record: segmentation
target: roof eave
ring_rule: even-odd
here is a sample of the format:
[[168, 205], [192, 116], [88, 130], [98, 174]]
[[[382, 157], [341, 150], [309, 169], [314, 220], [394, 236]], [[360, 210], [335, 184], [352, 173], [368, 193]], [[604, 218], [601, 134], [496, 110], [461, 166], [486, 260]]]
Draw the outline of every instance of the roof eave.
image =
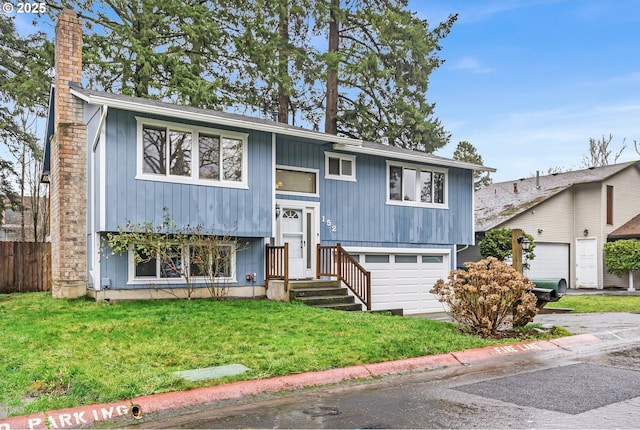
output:
[[430, 154], [415, 151], [410, 154], [405, 154], [397, 152], [367, 147], [346, 144], [334, 143], [333, 147], [335, 150], [381, 156], [398, 159], [406, 161], [414, 162], [418, 161], [443, 166], [459, 168], [469, 170], [485, 171], [490, 172], [496, 172], [495, 168], [488, 167], [460, 161], [434, 157]]
[[214, 122], [218, 124], [232, 127], [247, 128], [284, 135], [316, 140], [329, 143], [337, 143], [356, 147], [362, 145], [362, 140], [326, 134], [300, 128], [300, 129], [285, 125], [269, 124], [258, 123], [235, 118], [231, 118], [215, 115], [215, 112], [207, 113], [202, 113], [180, 110], [180, 105], [152, 105], [136, 102], [135, 99], [129, 100], [118, 100], [113, 98], [92, 94], [85, 94], [84, 92], [71, 88], [71, 94], [90, 104], [97, 105], [105, 105], [113, 108], [180, 118], [185, 119], [207, 122]]

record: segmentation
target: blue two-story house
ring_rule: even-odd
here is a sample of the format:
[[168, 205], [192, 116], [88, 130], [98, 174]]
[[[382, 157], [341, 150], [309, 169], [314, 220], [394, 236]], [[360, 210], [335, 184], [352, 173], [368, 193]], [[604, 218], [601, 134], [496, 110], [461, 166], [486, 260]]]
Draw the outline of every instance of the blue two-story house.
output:
[[302, 129], [272, 121], [91, 90], [72, 83], [58, 83], [52, 91], [44, 171], [51, 181], [64, 181], [64, 175], [55, 176], [50, 162], [59, 127], [55, 122], [58, 97], [67, 97], [78, 106], [78, 122], [86, 126], [86, 133], [77, 133], [76, 143], [86, 155], [86, 195], [81, 198], [86, 206], [86, 288], [89, 295], [99, 300], [174, 297], [184, 285], [180, 278], [166, 278], [160, 264], [140, 266], [131, 254], [111, 255], [101, 239], [109, 232], [116, 232], [128, 222], [162, 222], [164, 207], [178, 225], [201, 225], [213, 235], [231, 238], [242, 247], [230, 245], [219, 281], [227, 287], [231, 297], [265, 297], [267, 272], [271, 270], [267, 249], [287, 244], [287, 279], [307, 279], [317, 277], [319, 270], [318, 246], [340, 246], [371, 274], [370, 309], [402, 308], [406, 314], [443, 310], [429, 291], [437, 279], [446, 277], [456, 265], [456, 248], [474, 243], [473, 171], [493, 169], [410, 150]]

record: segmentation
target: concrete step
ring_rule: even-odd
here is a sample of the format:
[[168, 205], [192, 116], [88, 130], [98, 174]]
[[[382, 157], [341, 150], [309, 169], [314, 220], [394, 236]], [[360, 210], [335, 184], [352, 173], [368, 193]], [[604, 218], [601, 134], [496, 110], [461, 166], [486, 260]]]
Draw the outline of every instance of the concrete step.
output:
[[313, 307], [345, 311], [354, 311], [361, 312], [362, 310], [362, 305], [358, 303], [355, 303], [351, 304], [344, 304], [322, 305], [317, 305]]
[[297, 299], [308, 305], [313, 306], [323, 306], [330, 305], [347, 304], [351, 304], [355, 303], [355, 299], [353, 296], [345, 295], [338, 295], [334, 296], [327, 296], [305, 297], [301, 297]]
[[339, 288], [341, 285], [340, 281], [336, 280], [293, 280], [289, 282], [289, 290], [305, 289], [318, 288]]
[[290, 289], [290, 291], [292, 298], [314, 297], [325, 296], [341, 296], [348, 295], [348, 291], [347, 288], [337, 287], [321, 287], [317, 288], [302, 288]]

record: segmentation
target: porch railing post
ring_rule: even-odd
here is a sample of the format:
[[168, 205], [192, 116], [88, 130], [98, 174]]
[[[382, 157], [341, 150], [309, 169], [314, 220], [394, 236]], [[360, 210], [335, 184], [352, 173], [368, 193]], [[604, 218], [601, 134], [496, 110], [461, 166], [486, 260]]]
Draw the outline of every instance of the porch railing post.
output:
[[288, 242], [284, 242], [284, 276], [285, 292], [288, 291], [289, 273], [289, 267], [288, 263], [289, 259], [288, 244]]
[[318, 243], [317, 245], [316, 243], [316, 274], [315, 278], [318, 279], [320, 278], [320, 267], [321, 261], [320, 254], [321, 250], [320, 246], [322, 246]]
[[342, 269], [342, 248], [340, 243], [337, 243], [336, 248], [336, 258], [337, 270], [336, 272], [339, 280], [343, 280]]

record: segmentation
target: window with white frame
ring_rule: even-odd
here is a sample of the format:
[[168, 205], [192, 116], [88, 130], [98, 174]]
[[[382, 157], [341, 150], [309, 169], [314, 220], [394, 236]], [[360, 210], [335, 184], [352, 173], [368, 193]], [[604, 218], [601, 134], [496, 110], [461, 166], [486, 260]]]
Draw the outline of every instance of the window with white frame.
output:
[[342, 154], [329, 152], [325, 152], [325, 178], [329, 179], [333, 179], [354, 181], [356, 180], [355, 167], [355, 161], [356, 157], [352, 155]]
[[142, 179], [195, 183], [202, 185], [213, 185], [233, 187], [247, 187], [247, 135], [239, 133], [147, 119], [138, 117], [138, 177]]
[[[129, 280], [133, 283], [145, 283], [157, 281], [167, 281], [178, 284], [186, 282], [183, 271], [187, 270], [186, 274], [190, 277], [192, 282], [203, 282], [212, 280], [223, 282], [235, 282], [235, 246], [231, 243], [218, 244], [215, 253], [207, 257], [208, 262], [204, 265], [196, 263], [196, 249], [191, 247], [181, 250], [176, 246], [163, 259], [154, 254], [146, 254], [142, 251], [131, 249], [129, 253]], [[138, 253], [141, 259], [136, 259], [134, 253]]]
[[296, 167], [282, 166], [276, 166], [276, 182], [275, 186], [276, 192], [285, 194], [298, 195], [307, 195], [318, 196], [318, 170], [314, 169], [308, 169]]
[[419, 166], [387, 162], [387, 204], [399, 204], [433, 206], [446, 206], [447, 174], [446, 170], [438, 169], [431, 169]]

